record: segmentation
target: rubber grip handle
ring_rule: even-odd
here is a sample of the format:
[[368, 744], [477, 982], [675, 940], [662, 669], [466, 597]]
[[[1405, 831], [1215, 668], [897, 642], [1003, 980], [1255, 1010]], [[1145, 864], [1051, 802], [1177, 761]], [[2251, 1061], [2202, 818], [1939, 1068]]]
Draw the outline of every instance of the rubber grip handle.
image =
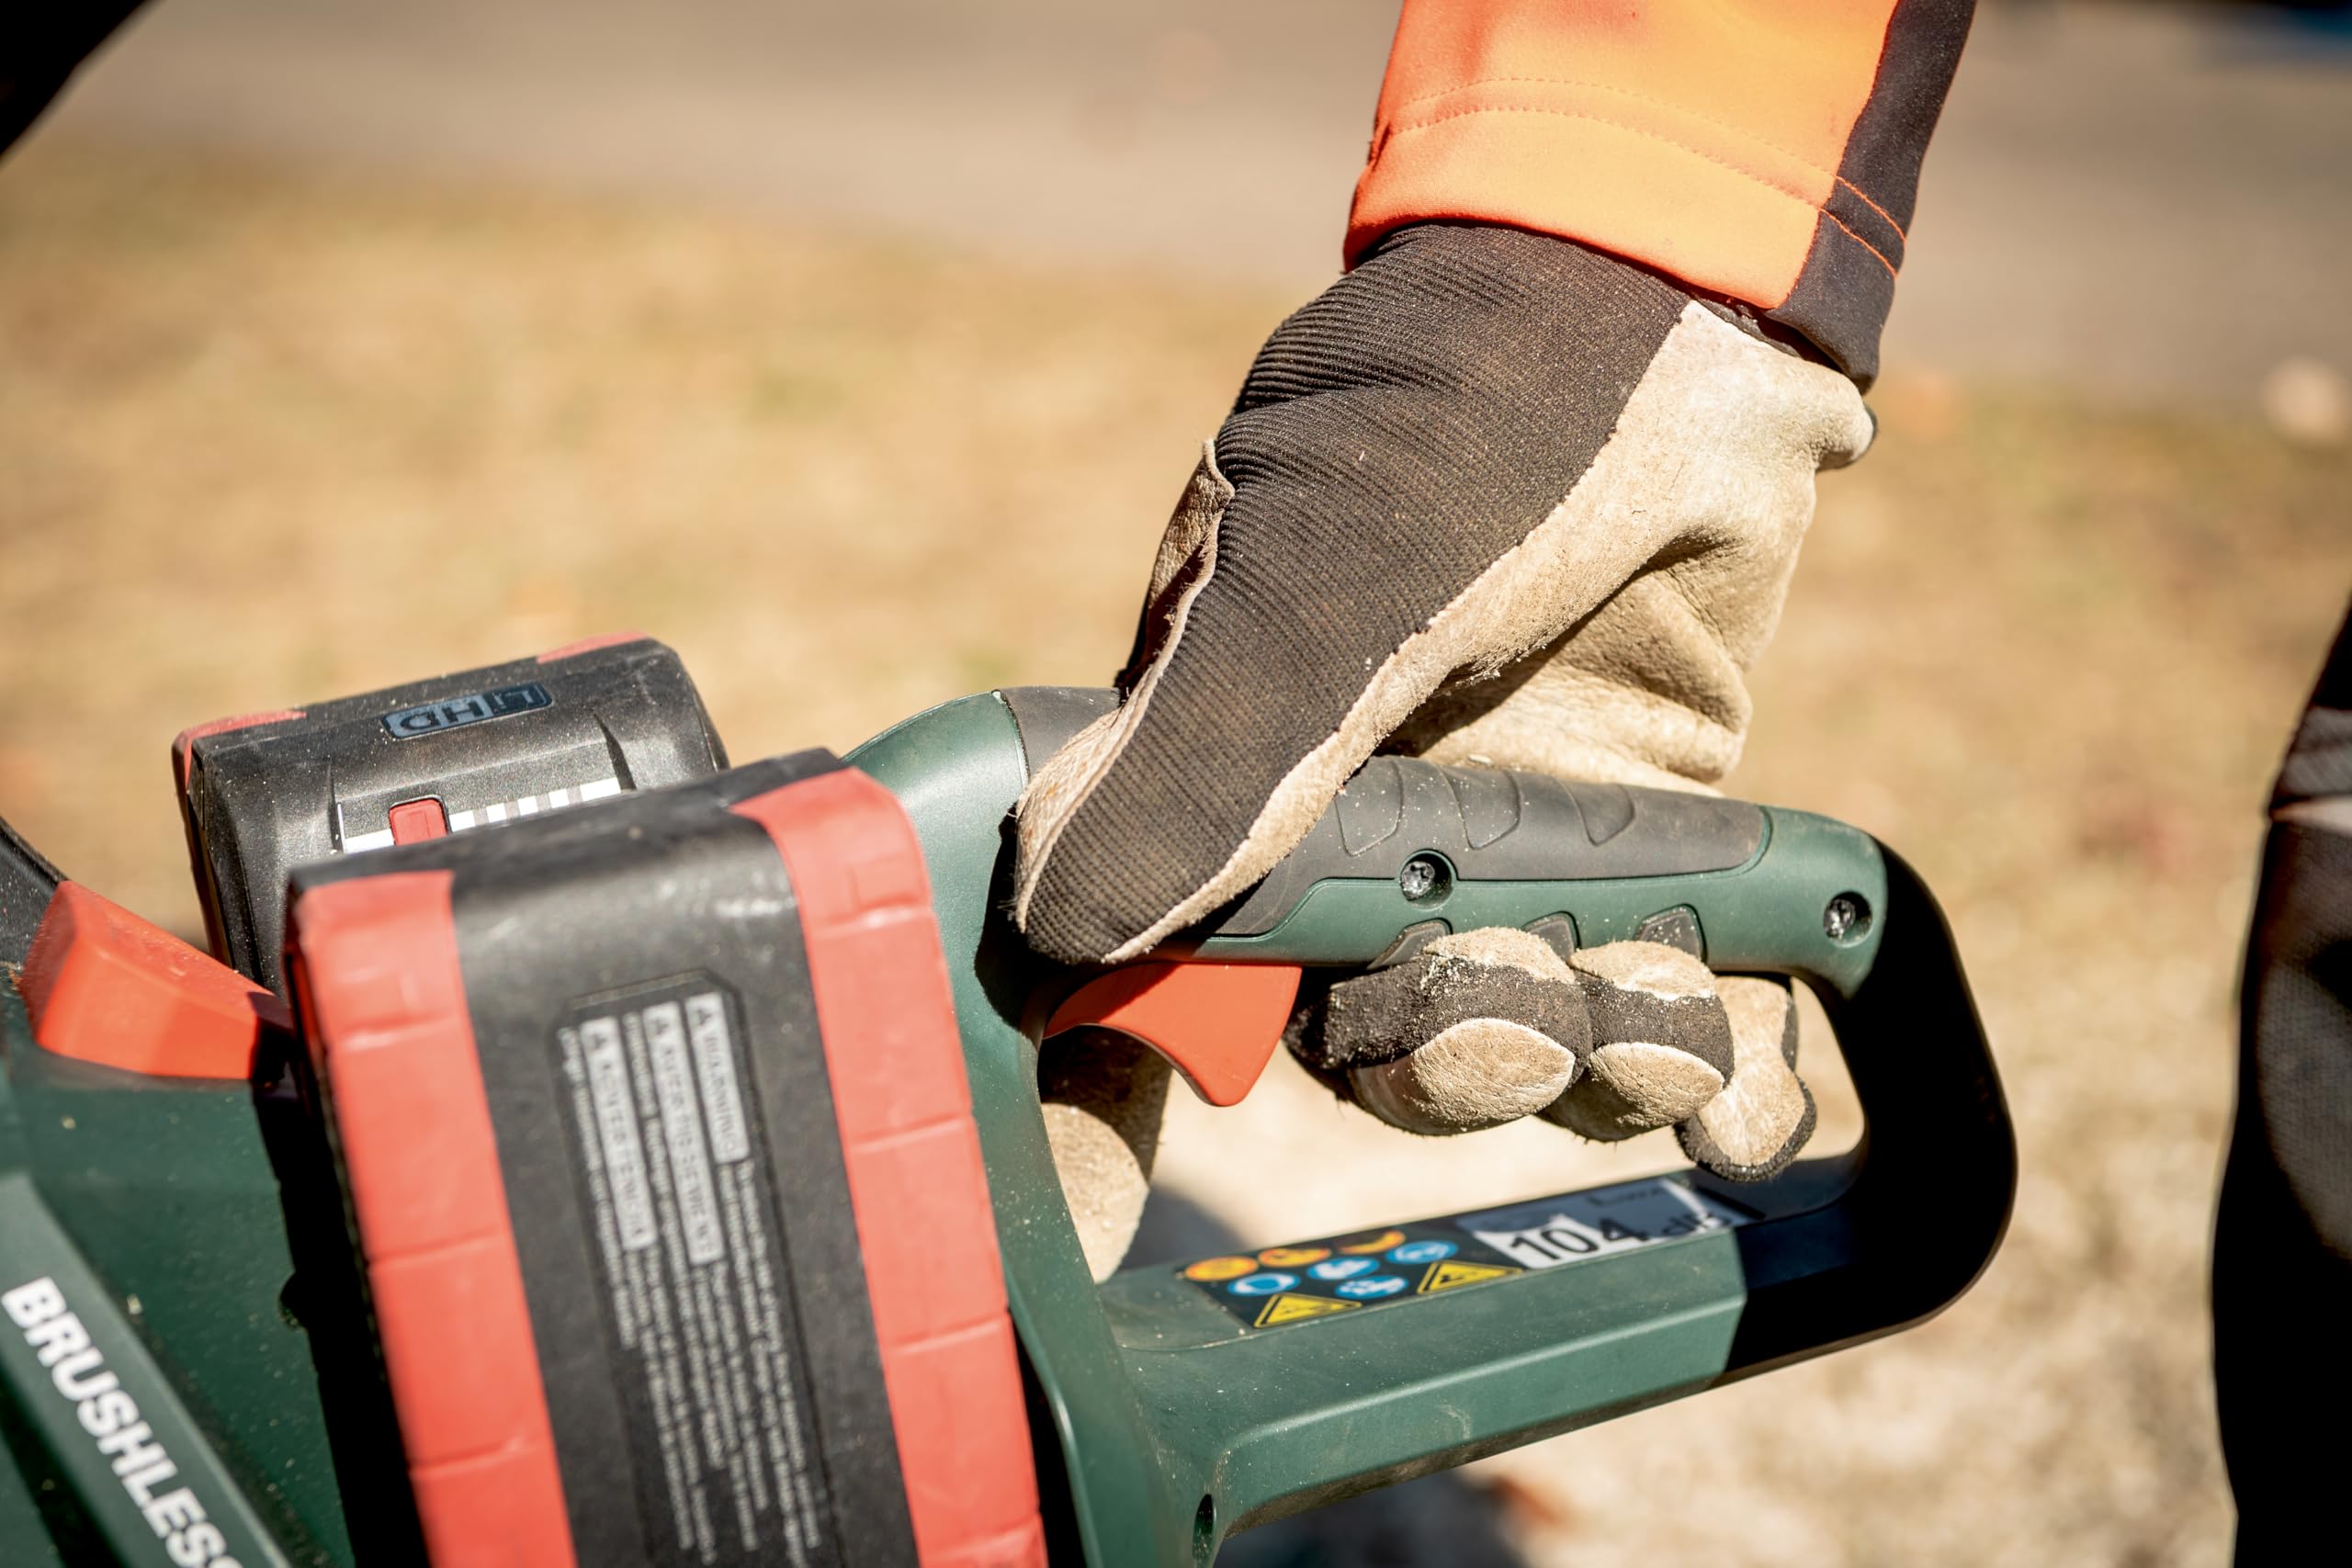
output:
[[[1837, 995], [1849, 993], [1871, 969], [1887, 889], [1884, 862], [1870, 836], [1818, 816], [1684, 792], [1568, 783], [1540, 774], [1380, 756], [1352, 777], [1293, 852], [1245, 896], [1153, 952], [1140, 980], [1132, 968], [1090, 980], [1054, 1008], [1047, 1033], [1084, 1025], [1114, 1029], [1158, 1049], [1211, 1104], [1236, 1102], [1262, 1072], [1288, 1011], [1268, 1000], [1277, 987], [1250, 976], [1246, 965], [1372, 967], [1398, 961], [1436, 935], [1478, 928], [1518, 927], [1538, 933], [1562, 952], [1634, 937], [1682, 946], [1721, 971], [1791, 975]], [[1110, 693], [1037, 687], [1006, 694], [1030, 768], [1114, 705]], [[1183, 974], [1183, 964], [1216, 965], [1216, 972]]]
[[1445, 766], [1410, 758], [1375, 757], [1351, 778], [1295, 849], [1235, 907], [1214, 917], [1198, 934], [1231, 938], [1258, 937], [1279, 927], [1315, 886], [1326, 880], [1413, 880], [1411, 901], [1425, 908], [1442, 900], [1452, 885], [1486, 882], [1584, 881], [1684, 875], [1730, 870], [1751, 861], [1764, 844], [1765, 824], [1760, 808], [1744, 802], [1690, 793], [1568, 782], [1541, 774], [1494, 768]]

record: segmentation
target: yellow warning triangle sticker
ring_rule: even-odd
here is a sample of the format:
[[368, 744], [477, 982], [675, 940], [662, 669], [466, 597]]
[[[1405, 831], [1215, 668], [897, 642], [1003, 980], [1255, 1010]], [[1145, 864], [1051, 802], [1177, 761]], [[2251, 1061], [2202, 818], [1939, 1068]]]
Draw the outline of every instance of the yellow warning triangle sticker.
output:
[[1416, 1293], [1432, 1293], [1458, 1287], [1487, 1281], [1521, 1272], [1519, 1269], [1460, 1260], [1437, 1262], [1425, 1275]]
[[1319, 1297], [1286, 1293], [1273, 1297], [1256, 1318], [1254, 1326], [1261, 1328], [1357, 1309], [1363, 1303]]

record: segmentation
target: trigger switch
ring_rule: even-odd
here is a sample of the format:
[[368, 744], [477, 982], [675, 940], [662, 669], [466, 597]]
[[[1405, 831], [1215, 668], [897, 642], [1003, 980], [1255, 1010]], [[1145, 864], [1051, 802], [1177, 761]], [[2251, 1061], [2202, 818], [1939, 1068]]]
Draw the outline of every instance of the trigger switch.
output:
[[1255, 1083], [1278, 1046], [1290, 1018], [1302, 975], [1298, 965], [1275, 964], [1246, 964], [1148, 960], [1098, 974], [1058, 1004], [1038, 1036], [1042, 1040], [1080, 1027], [1098, 1027], [1126, 1034], [1158, 1050], [1207, 1103], [1223, 1107], [1238, 1103]]
[[1643, 920], [1635, 933], [1636, 939], [1677, 948], [1703, 960], [1705, 956], [1703, 936], [1695, 911], [1687, 905], [1651, 914]]

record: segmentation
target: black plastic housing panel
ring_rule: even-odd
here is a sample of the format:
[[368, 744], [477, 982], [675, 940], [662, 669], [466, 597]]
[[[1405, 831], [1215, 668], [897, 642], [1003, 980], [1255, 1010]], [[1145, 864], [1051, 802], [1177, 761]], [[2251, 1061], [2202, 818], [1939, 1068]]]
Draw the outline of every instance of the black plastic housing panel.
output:
[[0, 964], [21, 964], [52, 895], [63, 877], [4, 819], [0, 819]]

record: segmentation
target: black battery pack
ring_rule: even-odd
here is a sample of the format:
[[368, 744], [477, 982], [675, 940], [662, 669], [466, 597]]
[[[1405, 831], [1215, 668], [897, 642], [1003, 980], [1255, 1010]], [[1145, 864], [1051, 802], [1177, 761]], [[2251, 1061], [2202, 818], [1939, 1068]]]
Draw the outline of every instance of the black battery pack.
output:
[[681, 660], [663, 644], [633, 634], [573, 645], [547, 654], [283, 711], [220, 720], [186, 730], [173, 744], [177, 791], [212, 953], [263, 987], [282, 991], [279, 969], [285, 886], [298, 866], [561, 811], [624, 794], [707, 776], [727, 765], [724, 750]]
[[333, 1152], [427, 1555], [433, 1560], [551, 1565], [1042, 1563], [1043, 1548], [1018, 1366], [956, 1020], [919, 846], [894, 796], [824, 752], [806, 752], [571, 814], [314, 864], [293, 874], [288, 957], [306, 1053], [302, 1089]]

